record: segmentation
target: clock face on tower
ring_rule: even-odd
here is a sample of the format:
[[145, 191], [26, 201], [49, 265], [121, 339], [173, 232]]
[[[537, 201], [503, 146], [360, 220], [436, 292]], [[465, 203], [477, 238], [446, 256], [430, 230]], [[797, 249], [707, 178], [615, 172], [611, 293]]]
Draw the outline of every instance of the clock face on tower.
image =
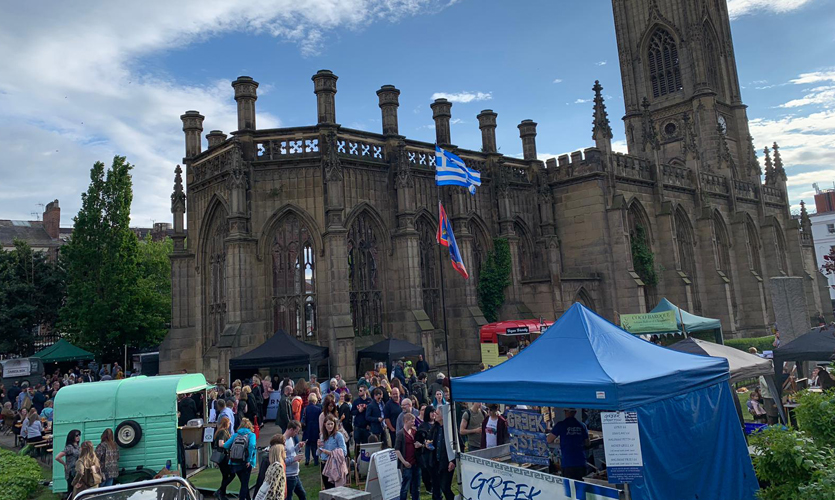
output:
[[722, 134], [725, 135], [727, 134], [727, 124], [726, 120], [724, 116], [720, 114], [718, 117], [718, 124]]

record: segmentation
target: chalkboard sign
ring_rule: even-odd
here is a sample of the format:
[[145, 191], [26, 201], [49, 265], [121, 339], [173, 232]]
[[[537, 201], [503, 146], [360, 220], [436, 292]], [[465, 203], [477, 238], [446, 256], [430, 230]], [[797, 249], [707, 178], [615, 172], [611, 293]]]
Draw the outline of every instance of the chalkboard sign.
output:
[[365, 491], [371, 494], [371, 500], [399, 500], [402, 479], [397, 464], [398, 460], [394, 450], [390, 449], [376, 452], [371, 456], [370, 467], [365, 487]]

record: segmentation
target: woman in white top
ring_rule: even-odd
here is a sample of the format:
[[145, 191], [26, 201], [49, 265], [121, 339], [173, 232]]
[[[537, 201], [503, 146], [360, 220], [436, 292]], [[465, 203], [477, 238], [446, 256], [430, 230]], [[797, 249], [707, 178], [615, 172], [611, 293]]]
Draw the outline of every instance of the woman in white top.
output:
[[39, 442], [43, 440], [42, 434], [43, 430], [39, 416], [35, 408], [31, 408], [27, 417], [28, 426], [27, 424], [26, 435], [27, 443]]

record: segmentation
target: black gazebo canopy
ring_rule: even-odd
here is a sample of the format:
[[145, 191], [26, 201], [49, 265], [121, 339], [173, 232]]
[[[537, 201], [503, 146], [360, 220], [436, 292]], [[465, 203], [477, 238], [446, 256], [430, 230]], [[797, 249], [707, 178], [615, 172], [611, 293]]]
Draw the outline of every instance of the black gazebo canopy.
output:
[[424, 347], [416, 345], [404, 340], [396, 339], [387, 339], [361, 350], [357, 354], [357, 369], [361, 359], [368, 359], [386, 362], [387, 367], [391, 367], [392, 361], [409, 356], [425, 355]]
[[257, 369], [271, 367], [280, 367], [310, 365], [315, 366], [321, 361], [328, 358], [328, 348], [305, 343], [289, 335], [284, 330], [278, 330], [273, 336], [251, 351], [230, 360], [229, 365], [230, 370]]
[[[817, 327], [773, 351], [773, 360], [776, 380], [780, 380], [784, 362], [798, 361], [824, 361], [831, 360], [835, 354], [835, 327]], [[781, 389], [779, 382], [777, 390]]]

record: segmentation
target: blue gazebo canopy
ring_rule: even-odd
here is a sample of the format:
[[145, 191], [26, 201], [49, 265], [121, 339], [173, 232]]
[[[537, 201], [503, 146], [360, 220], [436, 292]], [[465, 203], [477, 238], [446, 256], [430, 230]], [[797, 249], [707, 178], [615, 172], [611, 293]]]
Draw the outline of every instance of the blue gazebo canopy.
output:
[[485, 371], [453, 380], [453, 398], [460, 401], [524, 404], [538, 406], [575, 407], [611, 410], [626, 410], [717, 384], [729, 378], [728, 360], [680, 353], [647, 342], [623, 330], [579, 304], [575, 304], [526, 349], [507, 361]]
[[592, 408], [603, 410], [633, 410], [637, 412], [643, 460], [643, 478], [632, 483], [631, 494], [634, 500], [715, 498], [754, 500], [758, 485], [735, 408], [729, 384], [728, 360], [683, 353], [657, 346], [626, 332], [579, 304], [574, 304], [560, 319], [528, 347], [509, 360], [488, 370], [451, 381], [452, 397], [457, 401], [496, 403], [539, 406]]

